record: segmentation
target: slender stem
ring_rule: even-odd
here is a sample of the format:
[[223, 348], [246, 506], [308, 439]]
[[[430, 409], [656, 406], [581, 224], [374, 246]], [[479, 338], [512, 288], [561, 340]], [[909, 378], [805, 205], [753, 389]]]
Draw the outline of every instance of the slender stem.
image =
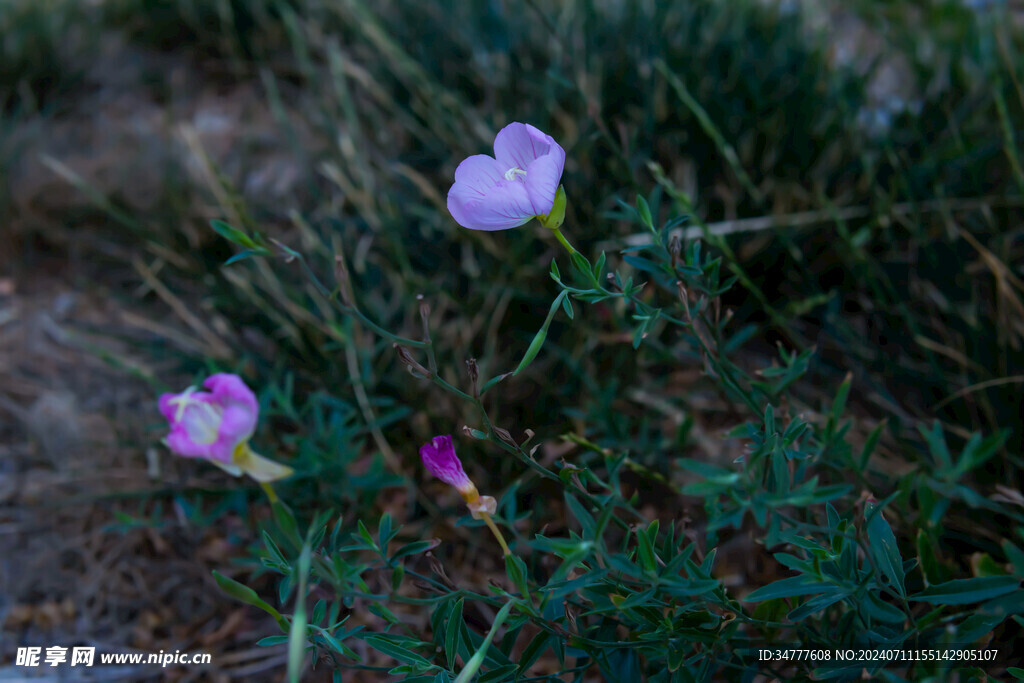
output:
[[356, 340], [354, 334], [346, 335], [345, 346], [345, 356], [353, 388], [358, 404], [373, 438], [386, 464], [395, 474], [404, 479], [406, 475], [402, 468], [400, 459], [391, 448], [378, 424], [363, 381], [356, 349]]
[[430, 343], [405, 338], [394, 334], [384, 329], [364, 315], [358, 308], [346, 306], [338, 301], [337, 306], [344, 312], [355, 316], [368, 327], [383, 337], [407, 346], [418, 348], [428, 347]]
[[428, 367], [435, 377], [437, 375], [438, 369], [434, 349], [431, 341], [427, 341], [425, 344], [425, 348], [428, 360]]
[[485, 512], [479, 512], [480, 517], [485, 523], [494, 535], [506, 556], [511, 555], [511, 552], [501, 532], [494, 522], [489, 513]]
[[270, 503], [274, 504], [279, 502], [279, 499], [276, 493], [270, 483], [266, 482], [260, 482], [260, 485], [268, 497]]
[[410, 347], [421, 348], [429, 346], [429, 342], [419, 341], [405, 338], [394, 334], [384, 329], [364, 315], [355, 305], [349, 306], [338, 300], [319, 278], [302, 255], [291, 251], [290, 256], [298, 261], [309, 279], [320, 294], [330, 301], [334, 302], [337, 307], [345, 313], [355, 316], [368, 327], [383, 337]]
[[578, 254], [579, 252], [572, 246], [564, 235], [559, 228], [552, 228], [551, 230], [560, 243], [565, 247], [570, 254]]
[[428, 359], [428, 366], [431, 372], [436, 375], [438, 371], [436, 359], [429, 326], [429, 316], [430, 310], [422, 295], [417, 297], [420, 301], [420, 314], [423, 330], [423, 340]]
[[447, 391], [456, 395], [463, 399], [471, 401], [476, 401], [473, 397], [455, 387], [434, 373], [430, 379], [436, 384]]

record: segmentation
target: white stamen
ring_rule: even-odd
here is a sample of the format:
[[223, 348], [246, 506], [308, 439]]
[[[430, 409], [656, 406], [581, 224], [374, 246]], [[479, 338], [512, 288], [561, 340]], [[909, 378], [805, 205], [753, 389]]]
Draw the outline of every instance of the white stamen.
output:
[[512, 167], [505, 172], [504, 176], [506, 180], [512, 181], [516, 179], [517, 174], [521, 174], [525, 178], [528, 173], [524, 170], [517, 167]]
[[223, 417], [223, 409], [219, 406], [193, 400], [189, 410], [183, 422], [186, 432], [193, 442], [199, 444], [209, 444], [217, 441], [220, 427]]
[[206, 444], [213, 443], [217, 440], [221, 422], [223, 418], [223, 407], [192, 398], [192, 394], [196, 391], [196, 387], [190, 387], [183, 392], [169, 401], [176, 409], [174, 422], [183, 424], [190, 440], [198, 444]]
[[182, 418], [184, 411], [192, 402], [190, 395], [196, 391], [196, 386], [190, 386], [185, 391], [171, 399], [169, 403], [176, 407], [175, 422], [180, 422]]

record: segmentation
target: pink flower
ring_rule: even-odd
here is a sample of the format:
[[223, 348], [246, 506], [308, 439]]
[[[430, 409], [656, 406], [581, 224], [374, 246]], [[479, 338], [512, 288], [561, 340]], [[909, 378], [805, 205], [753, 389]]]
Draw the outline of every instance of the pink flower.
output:
[[261, 482], [276, 480], [290, 475], [292, 470], [260, 456], [252, 451], [248, 444], [257, 424], [259, 407], [255, 395], [238, 376], [219, 372], [205, 380], [203, 386], [209, 392], [197, 391], [195, 387], [190, 387], [180, 394], [163, 394], [159, 400], [160, 411], [170, 424], [170, 432], [163, 441], [175, 454], [185, 457], [206, 459], [237, 477], [244, 472]]
[[474, 155], [464, 160], [456, 169], [455, 182], [448, 194], [447, 207], [458, 224], [469, 229], [492, 231], [517, 227], [536, 217], [544, 219], [555, 206], [566, 153], [551, 137], [529, 124], [511, 123], [498, 133], [494, 142], [494, 156]]
[[482, 514], [493, 514], [496, 509], [496, 500], [490, 496], [480, 496], [475, 486], [464, 471], [461, 463], [455, 452], [451, 435], [435, 436], [431, 442], [420, 447], [420, 456], [427, 470], [434, 476], [457, 489], [465, 501], [475, 519], [480, 519]]

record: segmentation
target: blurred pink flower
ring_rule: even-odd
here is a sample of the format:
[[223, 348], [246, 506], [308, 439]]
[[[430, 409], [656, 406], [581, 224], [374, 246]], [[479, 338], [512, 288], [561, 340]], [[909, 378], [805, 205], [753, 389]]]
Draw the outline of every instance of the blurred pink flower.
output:
[[435, 436], [431, 441], [420, 448], [420, 456], [427, 470], [434, 476], [457, 489], [465, 501], [475, 519], [481, 519], [481, 513], [494, 514], [496, 507], [496, 500], [490, 496], [481, 496], [473, 483], [465, 473], [461, 463], [455, 452], [451, 435]]
[[237, 477], [244, 472], [261, 482], [271, 481], [291, 475], [292, 469], [261, 457], [249, 448], [248, 441], [254, 433], [258, 418], [259, 406], [254, 394], [236, 374], [218, 373], [207, 378], [203, 384], [207, 392], [190, 387], [180, 394], [163, 394], [159, 400], [159, 409], [170, 425], [170, 432], [163, 441], [173, 452], [184, 457], [206, 459]]
[[455, 181], [448, 194], [447, 206], [456, 222], [469, 229], [492, 231], [514, 228], [524, 224], [535, 217], [542, 218], [552, 212], [565, 162], [565, 151], [551, 137], [531, 125], [516, 122], [509, 124], [498, 133], [494, 142], [494, 156], [476, 155], [467, 158], [456, 168]]

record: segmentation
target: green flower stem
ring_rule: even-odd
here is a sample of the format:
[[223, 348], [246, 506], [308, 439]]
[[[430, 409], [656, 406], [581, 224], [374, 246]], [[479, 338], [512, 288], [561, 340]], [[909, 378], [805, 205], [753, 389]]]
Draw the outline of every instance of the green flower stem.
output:
[[497, 527], [492, 518], [487, 512], [479, 512], [480, 517], [485, 523], [494, 535], [502, 549], [505, 556], [511, 555], [511, 552], [499, 528]]
[[434, 348], [431, 340], [424, 341], [424, 348], [426, 352], [428, 360], [428, 367], [433, 375], [437, 376], [438, 368], [436, 360]]
[[391, 333], [378, 325], [363, 314], [358, 308], [346, 306], [335, 299], [337, 307], [344, 312], [354, 316], [369, 328], [381, 336], [392, 341], [408, 346], [418, 348], [427, 348], [431, 345], [426, 342], [414, 340], [399, 336]]
[[271, 484], [267, 482], [260, 482], [260, 485], [268, 497], [269, 501], [272, 505], [279, 502], [279, 499]]
[[571, 244], [564, 235], [559, 228], [549, 228], [558, 240], [566, 249], [570, 254], [580, 254]]
[[455, 395], [463, 399], [471, 401], [477, 401], [473, 397], [450, 384], [435, 373], [433, 373], [430, 379], [438, 386]]

